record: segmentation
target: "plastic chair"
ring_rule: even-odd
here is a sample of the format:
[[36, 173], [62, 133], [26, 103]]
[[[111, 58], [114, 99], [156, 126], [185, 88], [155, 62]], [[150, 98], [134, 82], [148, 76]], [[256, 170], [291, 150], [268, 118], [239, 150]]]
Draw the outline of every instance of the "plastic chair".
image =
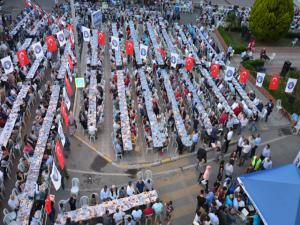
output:
[[80, 183], [78, 178], [72, 178], [72, 183], [71, 194], [74, 195], [78, 196], [79, 190], [79, 185]]
[[3, 219], [3, 224], [8, 225], [12, 224], [11, 223], [12, 221], [13, 223], [13, 221], [9, 215], [5, 215]]
[[152, 171], [150, 170], [146, 170], [144, 174], [144, 179], [147, 180], [149, 179], [152, 180]]
[[89, 200], [88, 196], [82, 196], [80, 199], [80, 201], [81, 207], [85, 207], [89, 206]]
[[136, 176], [137, 176], [137, 179], [140, 180], [144, 180], [143, 173], [142, 171], [139, 171]]
[[269, 60], [270, 58], [269, 63], [272, 63], [274, 60], [276, 56], [276, 53], [272, 53], [270, 57], [269, 56]]
[[276, 102], [276, 109], [278, 113], [282, 108], [282, 104], [281, 99], [278, 99]]
[[149, 225], [153, 224], [152, 223], [152, 220], [153, 214], [149, 215], [146, 215], [145, 218], [145, 225], [148, 225], [149, 220], [150, 221]]

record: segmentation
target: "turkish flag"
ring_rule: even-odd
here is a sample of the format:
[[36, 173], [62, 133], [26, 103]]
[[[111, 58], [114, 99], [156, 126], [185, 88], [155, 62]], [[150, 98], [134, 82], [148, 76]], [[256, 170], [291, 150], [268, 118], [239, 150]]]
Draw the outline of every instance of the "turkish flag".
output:
[[193, 57], [188, 57], [186, 58], [185, 67], [187, 71], [191, 71], [193, 67], [194, 63], [194, 61]]
[[270, 81], [269, 86], [269, 90], [277, 90], [279, 86], [280, 76], [278, 75], [273, 75]]
[[66, 74], [65, 79], [65, 83], [69, 96], [72, 96], [72, 88], [69, 80]]
[[71, 58], [69, 54], [68, 55], [68, 60], [69, 66], [71, 71], [73, 71], [74, 68], [72, 59]]
[[246, 84], [247, 80], [248, 80], [249, 76], [250, 75], [249, 70], [242, 68], [244, 69], [241, 69], [239, 78], [239, 82], [242, 84]]
[[98, 43], [100, 46], [104, 46], [105, 44], [105, 33], [103, 32], [98, 32]]
[[133, 55], [134, 53], [134, 45], [133, 41], [129, 40], [126, 40], [125, 44], [126, 48], [126, 54], [129, 55]]
[[24, 49], [17, 52], [17, 54], [18, 60], [21, 67], [25, 66], [29, 64], [29, 59], [27, 53], [28, 52]]
[[68, 31], [73, 32], [74, 31], [73, 26], [72, 24], [68, 24], [67, 27]]
[[60, 144], [60, 140], [58, 140], [56, 141], [55, 152], [56, 156], [59, 162], [60, 167], [63, 171], [65, 165], [63, 152], [61, 142]]
[[55, 39], [53, 35], [46, 37], [46, 42], [48, 47], [48, 51], [51, 52], [56, 52], [57, 50], [57, 45]]
[[52, 210], [51, 203], [50, 194], [48, 194], [45, 200], [45, 204], [44, 209], [45, 207], [45, 212], [49, 215], [50, 214]]
[[219, 71], [220, 65], [218, 64], [211, 64], [211, 76], [214, 78], [218, 78]]
[[61, 114], [63, 117], [65, 123], [68, 127], [69, 121], [66, 109], [65, 103], [62, 101], [61, 103], [61, 107], [60, 108]]
[[162, 56], [164, 60], [166, 57], [166, 53], [164, 49], [163, 48], [159, 48], [158, 50]]

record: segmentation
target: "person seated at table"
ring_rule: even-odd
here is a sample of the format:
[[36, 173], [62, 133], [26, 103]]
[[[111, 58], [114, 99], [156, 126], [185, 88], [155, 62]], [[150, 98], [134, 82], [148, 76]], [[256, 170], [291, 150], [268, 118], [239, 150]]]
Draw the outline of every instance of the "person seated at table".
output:
[[19, 207], [19, 199], [13, 194], [11, 194], [9, 199], [8, 202], [9, 207], [14, 211], [17, 211]]
[[23, 153], [26, 154], [30, 155], [28, 156], [33, 156], [34, 152], [34, 150], [32, 146], [29, 142], [30, 141], [26, 141], [26, 143], [23, 149]]
[[113, 225], [113, 219], [109, 212], [109, 210], [106, 210], [104, 215], [101, 217], [99, 218], [101, 218], [100, 221], [101, 221], [103, 225]]
[[139, 179], [136, 184], [136, 189], [138, 193], [142, 193], [144, 191], [145, 185], [143, 180], [141, 179]]
[[106, 184], [102, 189], [100, 193], [100, 199], [103, 201], [109, 201], [110, 199], [110, 192]]
[[126, 191], [127, 195], [127, 196], [131, 196], [135, 194], [135, 191], [134, 186], [131, 181], [129, 181], [127, 187]]
[[164, 207], [162, 203], [159, 199], [160, 198], [157, 198], [155, 203], [152, 205], [152, 209], [154, 210], [155, 215], [161, 215], [163, 211], [163, 207]]
[[9, 160], [10, 150], [7, 148], [3, 146], [1, 146], [2, 154], [2, 159], [0, 160], [4, 161], [8, 161]]
[[77, 202], [76, 196], [70, 196], [69, 200], [68, 200], [70, 208], [71, 211], [76, 210], [76, 200]]
[[131, 215], [132, 215], [134, 221], [140, 221], [143, 213], [142, 212], [142, 211], [139, 207], [135, 207], [132, 211]]
[[143, 210], [143, 214], [146, 216], [150, 216], [154, 214], [154, 211], [152, 207], [151, 208], [151, 204], [147, 204], [146, 208]]
[[118, 198], [118, 190], [116, 186], [115, 185], [112, 185], [111, 189], [110, 187], [110, 194], [109, 198], [112, 200], [114, 200]]
[[115, 214], [114, 212], [113, 218], [115, 222], [115, 224], [119, 224], [122, 220], [123, 222], [123, 218], [125, 215], [126, 214], [118, 209], [120, 208], [117, 208]]
[[228, 117], [228, 111], [227, 113], [225, 109], [224, 109], [220, 116], [219, 121], [220, 124], [225, 125], [227, 123]]
[[8, 116], [5, 111], [4, 111], [2, 107], [0, 109], [0, 127], [3, 128], [4, 127], [7, 120]]

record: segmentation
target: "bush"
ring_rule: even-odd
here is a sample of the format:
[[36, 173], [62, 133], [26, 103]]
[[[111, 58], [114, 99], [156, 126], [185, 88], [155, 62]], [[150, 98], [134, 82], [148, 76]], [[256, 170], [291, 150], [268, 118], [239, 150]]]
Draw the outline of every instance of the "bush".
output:
[[265, 62], [263, 60], [257, 59], [255, 60], [247, 60], [241, 63], [243, 66], [245, 68], [249, 70], [253, 76], [254, 76], [256, 72], [258, 72], [261, 67], [263, 67]]
[[231, 45], [235, 51], [235, 54], [240, 54], [245, 51], [247, 50], [246, 44], [242, 44], [233, 38], [233, 36], [228, 33], [225, 29], [224, 27], [220, 26], [218, 29], [219, 32], [225, 42], [228, 46]]
[[249, 23], [251, 32], [258, 40], [267, 41], [275, 41], [286, 34], [290, 27], [294, 14], [293, 0], [255, 0], [255, 1], [250, 13]]
[[293, 39], [296, 38], [300, 39], [300, 33], [293, 32], [289, 32], [284, 36], [287, 38]]
[[246, 51], [247, 50], [246, 46], [242, 45], [235, 45], [237, 46], [232, 46], [235, 51], [234, 53], [237, 54], [241, 54], [241, 53]]

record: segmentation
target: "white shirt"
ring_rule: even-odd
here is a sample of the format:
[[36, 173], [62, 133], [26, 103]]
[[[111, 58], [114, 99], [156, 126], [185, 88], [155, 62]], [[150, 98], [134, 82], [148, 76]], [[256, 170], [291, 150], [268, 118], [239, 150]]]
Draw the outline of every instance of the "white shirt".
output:
[[119, 212], [114, 214], [113, 216], [113, 220], [114, 219], [116, 223], [122, 220], [125, 214], [124, 212], [120, 211]]
[[103, 188], [100, 193], [100, 196], [101, 200], [104, 200], [109, 198], [110, 197], [110, 193], [108, 189], [105, 191], [104, 188]]
[[132, 211], [132, 215], [135, 220], [137, 220], [141, 218], [142, 217], [142, 213], [141, 209], [135, 210], [135, 209]]
[[133, 187], [128, 185], [127, 188], [127, 195], [130, 196], [134, 195], [135, 191]]
[[240, 137], [238, 141], [238, 144], [236, 144], [240, 147], [242, 147], [244, 141], [243, 137]]
[[227, 135], [227, 140], [230, 141], [231, 140], [233, 135], [233, 131], [229, 131]]
[[219, 225], [219, 220], [217, 216], [215, 216], [217, 215], [213, 213], [209, 213], [208, 215], [210, 219], [211, 225]]
[[9, 198], [8, 204], [11, 209], [14, 210], [19, 206], [19, 201], [16, 196], [14, 200], [10, 199]]
[[233, 165], [229, 163], [226, 163], [224, 168], [225, 174], [225, 175], [230, 176], [233, 174]]
[[242, 152], [246, 154], [248, 154], [249, 153], [251, 149], [251, 145], [247, 144], [243, 144], [242, 148], [243, 146]]

